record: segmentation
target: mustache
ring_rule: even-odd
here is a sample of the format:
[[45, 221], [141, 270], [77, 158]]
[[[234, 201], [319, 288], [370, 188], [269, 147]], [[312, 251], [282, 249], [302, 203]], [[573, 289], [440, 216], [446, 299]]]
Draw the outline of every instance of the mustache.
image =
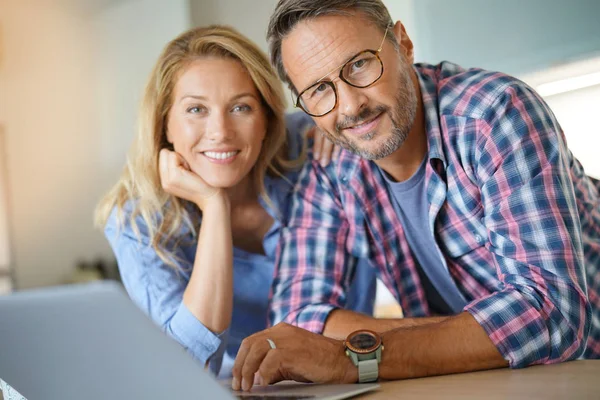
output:
[[339, 133], [344, 129], [360, 124], [380, 114], [389, 110], [389, 108], [383, 105], [379, 105], [374, 108], [365, 108], [356, 115], [354, 116], [347, 116], [341, 121], [336, 123], [335, 129]]

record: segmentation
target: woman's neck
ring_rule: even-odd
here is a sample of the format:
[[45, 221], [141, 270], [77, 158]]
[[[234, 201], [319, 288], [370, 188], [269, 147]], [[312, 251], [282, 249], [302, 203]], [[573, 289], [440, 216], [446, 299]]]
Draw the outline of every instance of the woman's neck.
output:
[[230, 200], [231, 210], [241, 207], [243, 207], [256, 202], [258, 198], [258, 194], [251, 175], [249, 175], [241, 181], [235, 186], [226, 190]]
[[258, 201], [258, 193], [251, 177], [249, 176], [233, 188], [228, 189], [231, 207], [231, 226], [234, 246], [253, 254], [265, 254], [263, 247], [263, 240], [265, 235], [273, 223], [273, 219]]

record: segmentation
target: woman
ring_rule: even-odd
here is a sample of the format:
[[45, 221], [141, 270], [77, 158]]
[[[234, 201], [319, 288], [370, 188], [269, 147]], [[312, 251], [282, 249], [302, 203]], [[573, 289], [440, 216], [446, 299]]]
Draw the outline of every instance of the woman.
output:
[[[301, 130], [309, 127], [310, 119], [300, 115], [292, 116], [286, 133], [282, 88], [265, 55], [250, 41], [231, 28], [214, 26], [194, 29], [182, 34], [167, 45], [150, 76], [142, 103], [139, 129], [120, 180], [101, 202], [96, 213], [96, 223], [103, 227], [118, 261], [123, 282], [131, 298], [157, 323], [201, 362], [208, 364], [214, 373], [227, 377], [243, 338], [266, 327], [268, 296], [273, 277], [275, 253], [281, 227], [285, 222], [290, 194], [298, 172], [296, 167], [302, 147]], [[371, 312], [375, 287], [374, 273], [369, 267], [359, 267], [355, 281], [360, 303], [352, 308]]]

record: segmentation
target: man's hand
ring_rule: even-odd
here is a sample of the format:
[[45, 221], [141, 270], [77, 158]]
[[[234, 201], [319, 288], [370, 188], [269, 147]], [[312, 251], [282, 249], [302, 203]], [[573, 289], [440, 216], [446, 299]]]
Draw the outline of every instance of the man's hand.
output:
[[[330, 383], [353, 383], [357, 381], [357, 368], [345, 354], [345, 349], [342, 341], [328, 338], [285, 323], [281, 323], [273, 327], [255, 334], [245, 339], [242, 343], [235, 361], [233, 369], [232, 389], [249, 391], [254, 384], [255, 376], [261, 385], [271, 384], [284, 380], [293, 380], [301, 382]], [[270, 339], [277, 348], [272, 348], [270, 342], [266, 339]]]

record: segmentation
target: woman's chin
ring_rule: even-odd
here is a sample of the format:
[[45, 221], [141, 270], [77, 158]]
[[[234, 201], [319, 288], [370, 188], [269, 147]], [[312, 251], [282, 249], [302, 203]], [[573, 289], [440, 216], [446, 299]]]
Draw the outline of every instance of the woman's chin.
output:
[[233, 188], [235, 186], [243, 179], [239, 177], [218, 177], [213, 176], [209, 177], [202, 177], [208, 185], [214, 188], [225, 189]]

